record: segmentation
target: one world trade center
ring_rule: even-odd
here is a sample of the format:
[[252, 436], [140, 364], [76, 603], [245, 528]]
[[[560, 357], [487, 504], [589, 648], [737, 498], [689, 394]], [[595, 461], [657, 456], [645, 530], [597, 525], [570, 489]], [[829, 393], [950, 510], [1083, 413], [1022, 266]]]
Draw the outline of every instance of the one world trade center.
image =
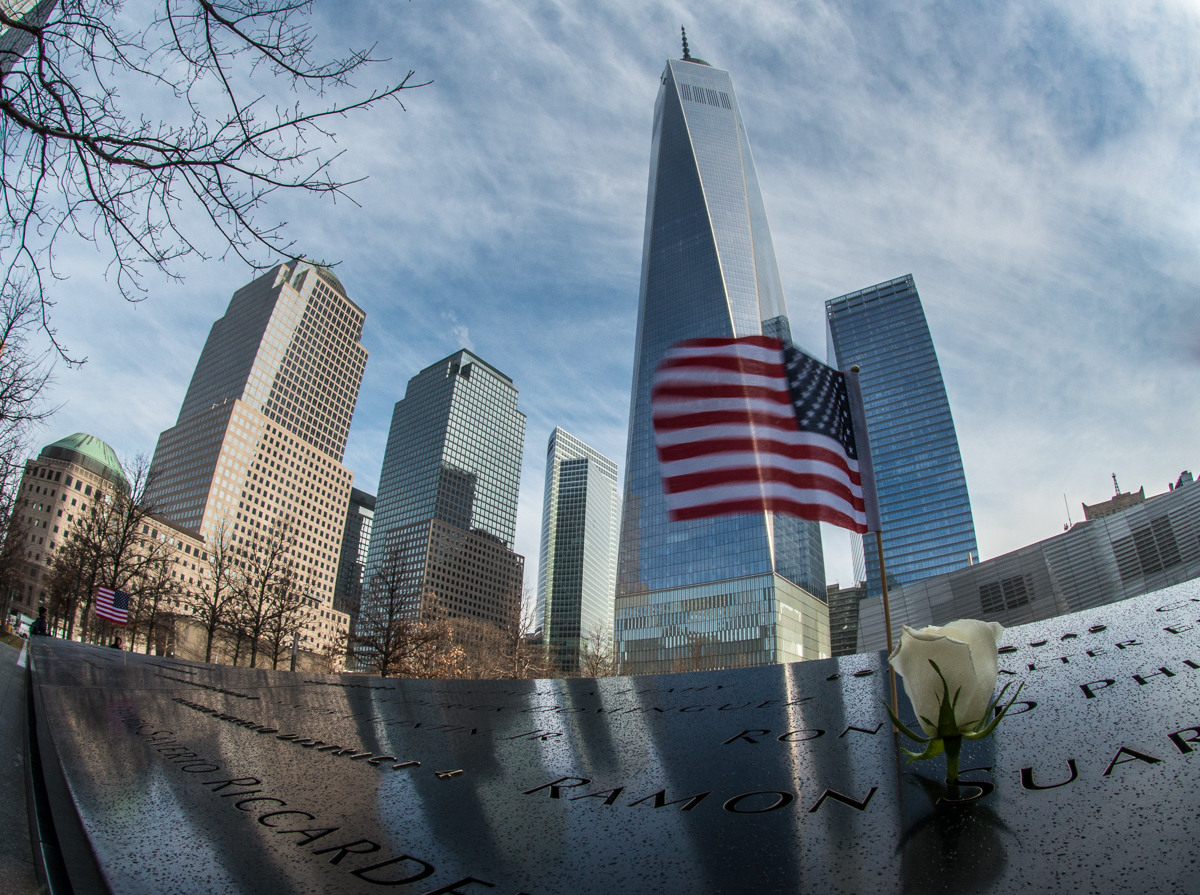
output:
[[732, 667], [826, 657], [831, 654], [819, 524], [769, 512], [672, 523], [663, 499], [650, 410], [651, 383], [658, 363], [673, 343], [690, 338], [768, 335], [790, 341], [790, 328], [777, 264], [749, 144], [729, 73], [689, 55], [685, 38], [683, 60], [668, 60], [655, 106], [629, 430], [614, 631], [621, 673], [652, 673]]

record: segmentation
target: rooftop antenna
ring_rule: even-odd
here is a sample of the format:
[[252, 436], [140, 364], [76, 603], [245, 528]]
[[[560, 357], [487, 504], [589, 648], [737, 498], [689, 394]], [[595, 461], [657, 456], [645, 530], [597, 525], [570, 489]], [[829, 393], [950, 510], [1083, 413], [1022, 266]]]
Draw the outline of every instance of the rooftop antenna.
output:
[[1068, 530], [1073, 524], [1071, 517], [1069, 506], [1067, 499], [1067, 496], [1064, 492], [1063, 496], [1064, 500], [1064, 506], [1065, 506], [1068, 519], [1068, 524], [1064, 528], [1064, 530]]
[[690, 53], [686, 36], [686, 29], [681, 25], [683, 53], [683, 61], [691, 61]]
[[1115, 494], [1119, 496], [1121, 492], [1120, 491], [1119, 486], [1115, 472], [1112, 475], [1113, 485], [1114, 483]]

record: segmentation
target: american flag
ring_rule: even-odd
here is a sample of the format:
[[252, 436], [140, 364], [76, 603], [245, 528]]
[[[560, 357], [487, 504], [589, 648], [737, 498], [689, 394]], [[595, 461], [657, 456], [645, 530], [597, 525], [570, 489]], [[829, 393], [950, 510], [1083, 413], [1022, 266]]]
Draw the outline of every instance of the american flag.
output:
[[128, 593], [101, 586], [98, 589], [95, 610], [97, 616], [118, 624], [126, 625], [128, 621], [128, 614], [130, 597]]
[[[652, 390], [651, 409], [666, 503], [673, 521], [771, 511], [829, 523], [860, 533], [878, 530], [878, 512], [856, 381], [847, 384], [847, 375], [818, 362], [774, 338], [757, 336], [741, 338], [696, 339], [676, 344], [658, 366]], [[855, 436], [854, 419], [860, 419], [858, 440]]]

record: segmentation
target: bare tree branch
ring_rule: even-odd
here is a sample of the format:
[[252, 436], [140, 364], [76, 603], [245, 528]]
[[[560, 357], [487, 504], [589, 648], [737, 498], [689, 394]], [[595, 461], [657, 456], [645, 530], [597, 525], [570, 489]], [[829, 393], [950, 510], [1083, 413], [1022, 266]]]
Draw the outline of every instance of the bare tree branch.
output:
[[[283, 189], [350, 199], [345, 189], [358, 180], [341, 180], [333, 174], [333, 120], [387, 102], [400, 103], [401, 92], [418, 87], [411, 72], [356, 99], [325, 101], [328, 91], [353, 88], [352, 78], [380, 60], [369, 48], [327, 61], [318, 60], [311, 26], [312, 0], [163, 0], [154, 19], [136, 32], [119, 26], [124, 0], [58, 0], [19, 17], [0, 6], [0, 186], [0, 286], [30, 281], [40, 302], [55, 278], [55, 248], [65, 234], [93, 242], [108, 259], [122, 296], [133, 301], [145, 296], [144, 273], [153, 269], [179, 280], [178, 262], [189, 256], [209, 257], [203, 246], [215, 230], [221, 258], [233, 254], [258, 270], [267, 267], [281, 254], [295, 254], [282, 222], [262, 223], [256, 217], [272, 194]], [[180, 114], [169, 121], [133, 112], [131, 94], [173, 99]], [[295, 94], [319, 98], [319, 106], [270, 104], [265, 91], [281, 78]]]
[[579, 663], [579, 676], [589, 678], [609, 677], [617, 674], [617, 667], [612, 630], [607, 625], [589, 630], [580, 642]]

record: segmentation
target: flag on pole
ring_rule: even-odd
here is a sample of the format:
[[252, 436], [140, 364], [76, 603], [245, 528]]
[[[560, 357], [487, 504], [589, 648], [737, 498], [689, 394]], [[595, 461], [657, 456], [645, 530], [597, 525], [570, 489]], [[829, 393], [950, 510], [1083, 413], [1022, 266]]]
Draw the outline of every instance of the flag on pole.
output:
[[879, 530], [879, 513], [856, 374], [839, 372], [770, 337], [698, 339], [677, 343], [659, 364], [652, 388], [651, 409], [666, 503], [673, 521], [771, 511], [829, 523], [860, 533]]
[[117, 624], [126, 625], [128, 621], [130, 594], [103, 586], [98, 589], [95, 610], [96, 615]]

